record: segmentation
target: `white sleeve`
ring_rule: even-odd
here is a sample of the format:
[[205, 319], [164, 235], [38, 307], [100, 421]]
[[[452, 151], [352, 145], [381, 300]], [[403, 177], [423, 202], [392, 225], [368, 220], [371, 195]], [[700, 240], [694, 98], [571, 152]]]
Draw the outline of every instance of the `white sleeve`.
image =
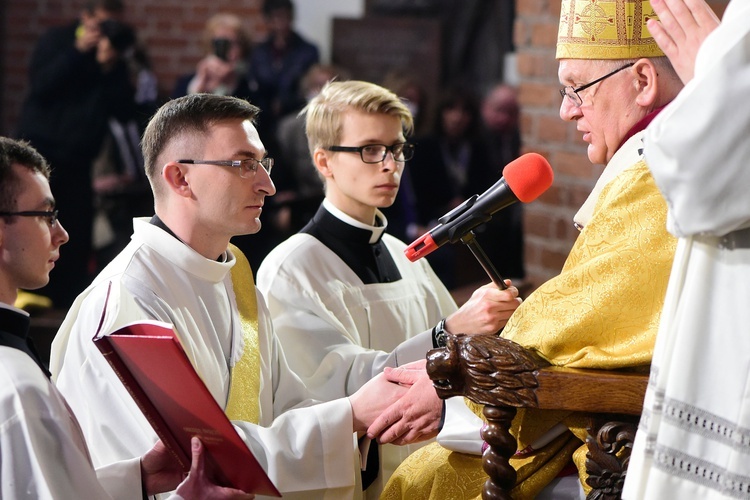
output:
[[443, 426], [437, 437], [438, 443], [445, 448], [454, 451], [477, 455], [481, 455], [484, 442], [479, 434], [484, 422], [465, 405], [465, 401], [463, 397], [453, 397], [445, 401], [445, 418]]
[[291, 493], [305, 491], [309, 497], [333, 495], [337, 498], [351, 498], [359, 476], [359, 455], [354, 437], [352, 410], [348, 398], [340, 398], [330, 402], [317, 404], [310, 396], [306, 387], [290, 368], [275, 336], [263, 298], [259, 292], [258, 299], [260, 348], [261, 352], [262, 372], [271, 376], [271, 380], [264, 380], [261, 390], [261, 426], [237, 421], [232, 422], [277, 487], [281, 490], [285, 498]]
[[747, 188], [750, 184], [750, 85], [750, 3], [735, 1], [730, 3], [721, 25], [704, 42], [698, 54], [694, 79], [690, 81], [677, 97], [647, 128], [645, 139], [645, 156], [658, 186], [668, 203], [668, 230], [679, 237], [701, 234], [721, 235], [750, 226], [750, 203], [748, 203]]
[[129, 498], [136, 499], [142, 497], [142, 482], [140, 460], [141, 456], [113, 463], [96, 469], [96, 475], [99, 482], [113, 499], [124, 499]]
[[141, 482], [139, 460], [129, 464], [120, 464], [116, 482], [108, 480], [113, 476], [104, 474], [100, 478], [91, 464], [85, 442], [75, 418], [69, 411], [63, 398], [55, 388], [44, 376], [32, 360], [22, 353], [10, 348], [0, 347], [1, 350], [12, 350], [9, 356], [3, 356], [0, 368], [0, 455], [0, 498], [6, 499], [39, 498], [126, 498], [137, 499], [141, 497]]
[[266, 470], [270, 478], [286, 498], [291, 493], [304, 491], [308, 498], [323, 497], [323, 492], [336, 498], [352, 498], [358, 473], [358, 453], [352, 430], [352, 416], [350, 402], [345, 398], [308, 407], [293, 409], [275, 418], [270, 428], [237, 421], [233, 422], [243, 438]]

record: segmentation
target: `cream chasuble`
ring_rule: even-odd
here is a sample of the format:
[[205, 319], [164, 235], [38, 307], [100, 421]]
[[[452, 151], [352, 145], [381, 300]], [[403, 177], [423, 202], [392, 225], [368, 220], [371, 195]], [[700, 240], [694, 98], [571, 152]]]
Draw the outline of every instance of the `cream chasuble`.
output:
[[[514, 313], [503, 332], [503, 336], [535, 351], [555, 365], [588, 368], [610, 369], [632, 367], [646, 369], [650, 362], [676, 241], [666, 230], [666, 205], [639, 153], [643, 138], [640, 132], [627, 141], [613, 157], [605, 172], [612, 168], [619, 173], [601, 189], [589, 221], [583, 216], [584, 227], [576, 241], [560, 274], [540, 286]], [[518, 483], [513, 492], [514, 498], [533, 498], [559, 473], [582, 443], [567, 431], [553, 432], [561, 422], [573, 430], [577, 429], [576, 415], [565, 412], [520, 411], [514, 421], [512, 431], [518, 440], [519, 451], [531, 446], [534, 451], [523, 458], [512, 458], [511, 463], [518, 472]], [[392, 477], [382, 498], [450, 498], [454, 499], [479, 497], [486, 476], [481, 467], [481, 457], [449, 451], [437, 445], [430, 445], [412, 455]]]

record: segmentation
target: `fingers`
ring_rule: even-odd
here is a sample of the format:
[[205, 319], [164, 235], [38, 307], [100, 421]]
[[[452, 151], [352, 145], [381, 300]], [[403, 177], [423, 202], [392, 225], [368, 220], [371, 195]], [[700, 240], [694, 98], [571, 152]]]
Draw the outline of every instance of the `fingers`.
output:
[[703, 0], [655, 0], [650, 3], [660, 20], [650, 19], [647, 23], [648, 28], [657, 43], [670, 60], [682, 81], [686, 83], [692, 79], [695, 60], [699, 49], [705, 39], [719, 24], [719, 20], [709, 5]]
[[[405, 414], [391, 425], [386, 427], [379, 433], [372, 433], [373, 438], [377, 438], [377, 441], [381, 444], [388, 444], [403, 445], [418, 442], [436, 436], [438, 432], [439, 420], [432, 418], [432, 414], [426, 414], [418, 418], [411, 419]], [[368, 429], [368, 436], [371, 434]]]
[[191, 465], [190, 474], [202, 474], [204, 467], [204, 459], [202, 451], [203, 447], [202, 443], [199, 438], [195, 436], [191, 438], [191, 448], [192, 458]]
[[[672, 9], [675, 8], [679, 11], [682, 6], [684, 16], [685, 4], [681, 2], [667, 2], [667, 0], [659, 0], [650, 3], [658, 17], [658, 21], [654, 20], [654, 23], [648, 22], [649, 29], [660, 47], [667, 53], [667, 49], [676, 50], [678, 41], [683, 41], [685, 38], [685, 33], [682, 25], [675, 18]], [[651, 24], [657, 24], [656, 29], [659, 34], [657, 39], [657, 34], [651, 31]]]
[[388, 408], [376, 418], [367, 430], [368, 437], [372, 439], [379, 438], [384, 431], [390, 427], [391, 427], [392, 423], [399, 421], [403, 416], [402, 408], [396, 403]]
[[426, 358], [407, 363], [399, 366], [399, 368], [401, 368], [411, 370], [422, 370], [425, 368], [426, 364]]
[[427, 377], [426, 371], [422, 369], [411, 369], [400, 367], [396, 368], [386, 367], [383, 372], [386, 379], [390, 382], [411, 386], [423, 378]]

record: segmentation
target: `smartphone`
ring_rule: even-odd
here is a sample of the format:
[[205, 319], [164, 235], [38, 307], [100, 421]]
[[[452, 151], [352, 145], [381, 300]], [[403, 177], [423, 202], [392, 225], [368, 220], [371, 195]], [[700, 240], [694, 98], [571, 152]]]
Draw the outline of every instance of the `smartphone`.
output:
[[228, 55], [229, 49], [231, 45], [231, 40], [224, 38], [212, 38], [212, 44], [214, 55], [223, 60], [226, 61], [228, 60]]

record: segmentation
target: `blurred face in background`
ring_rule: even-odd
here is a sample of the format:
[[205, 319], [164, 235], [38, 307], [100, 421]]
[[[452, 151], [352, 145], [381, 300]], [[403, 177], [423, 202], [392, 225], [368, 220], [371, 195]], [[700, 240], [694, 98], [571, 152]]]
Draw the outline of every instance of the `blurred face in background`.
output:
[[472, 116], [470, 111], [460, 104], [456, 104], [445, 108], [441, 111], [442, 127], [443, 133], [447, 138], [460, 139], [466, 134], [472, 121]]
[[483, 103], [481, 111], [482, 115], [482, 119], [486, 128], [497, 133], [502, 133], [511, 130], [517, 126], [519, 110], [515, 91], [508, 87], [498, 87], [489, 94]]
[[242, 44], [240, 35], [236, 27], [223, 24], [219, 24], [213, 28], [211, 37], [212, 41], [212, 50], [216, 53], [217, 49], [223, 53], [218, 56], [230, 63], [235, 63], [239, 61], [244, 57]]

